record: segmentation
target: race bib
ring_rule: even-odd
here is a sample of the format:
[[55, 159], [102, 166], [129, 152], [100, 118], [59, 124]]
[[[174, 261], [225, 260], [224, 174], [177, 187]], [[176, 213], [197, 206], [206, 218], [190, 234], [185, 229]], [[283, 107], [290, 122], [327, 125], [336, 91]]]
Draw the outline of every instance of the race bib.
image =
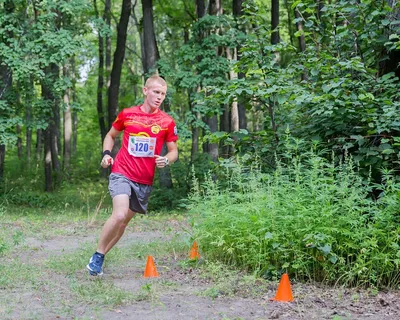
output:
[[129, 154], [134, 156], [137, 157], [154, 157], [155, 151], [156, 142], [156, 138], [147, 137], [139, 136], [130, 136], [129, 138], [128, 149]]

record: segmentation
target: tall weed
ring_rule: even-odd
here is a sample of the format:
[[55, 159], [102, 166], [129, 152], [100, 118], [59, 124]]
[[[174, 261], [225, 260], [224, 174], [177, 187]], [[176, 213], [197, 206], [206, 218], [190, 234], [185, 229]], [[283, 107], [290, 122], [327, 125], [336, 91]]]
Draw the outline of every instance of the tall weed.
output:
[[[244, 166], [245, 161], [225, 162], [224, 175], [225, 179], [214, 180], [209, 176], [202, 185], [195, 185], [189, 199], [191, 211], [196, 221], [194, 228], [195, 235], [209, 259], [219, 260], [268, 278], [277, 277], [285, 271], [300, 280], [306, 280], [353, 286], [363, 285], [386, 286], [394, 287], [399, 285], [400, 241], [399, 212], [400, 185], [396, 183], [390, 172], [386, 172], [384, 183], [378, 186], [370, 183], [361, 177], [350, 157], [342, 163], [337, 164], [331, 163], [316, 153], [313, 148], [306, 153], [289, 147], [286, 153], [276, 158], [276, 170], [271, 173], [263, 173], [254, 161], [252, 167]], [[381, 195], [376, 201], [369, 198], [372, 188], [381, 190]]]

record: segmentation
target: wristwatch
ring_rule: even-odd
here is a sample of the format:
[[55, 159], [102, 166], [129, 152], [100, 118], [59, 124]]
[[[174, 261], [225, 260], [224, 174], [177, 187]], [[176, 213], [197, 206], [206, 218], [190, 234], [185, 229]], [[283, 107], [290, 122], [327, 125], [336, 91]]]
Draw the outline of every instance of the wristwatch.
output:
[[167, 157], [165, 157], [165, 164], [166, 166], [169, 165], [169, 161]]

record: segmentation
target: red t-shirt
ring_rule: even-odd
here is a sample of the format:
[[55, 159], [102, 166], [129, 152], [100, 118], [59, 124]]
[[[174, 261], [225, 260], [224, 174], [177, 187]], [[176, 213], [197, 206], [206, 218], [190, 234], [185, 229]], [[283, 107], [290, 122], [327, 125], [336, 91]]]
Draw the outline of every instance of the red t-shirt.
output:
[[173, 142], [178, 140], [176, 125], [172, 117], [160, 110], [152, 114], [148, 114], [141, 111], [140, 106], [134, 106], [121, 111], [112, 125], [117, 131], [124, 131], [122, 146], [115, 158], [112, 168], [112, 172], [121, 174], [133, 181], [143, 184], [152, 185], [155, 171], [155, 159], [154, 155], [160, 155], [164, 142]]

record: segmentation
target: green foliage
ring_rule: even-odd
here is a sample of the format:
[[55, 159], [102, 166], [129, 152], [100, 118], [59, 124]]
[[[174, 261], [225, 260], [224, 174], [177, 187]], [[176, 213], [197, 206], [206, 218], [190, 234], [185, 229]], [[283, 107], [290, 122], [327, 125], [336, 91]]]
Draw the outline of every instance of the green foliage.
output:
[[175, 53], [176, 57], [176, 66], [171, 64], [168, 59], [161, 59], [159, 65], [162, 73], [180, 90], [187, 90], [190, 96], [190, 100], [191, 110], [186, 112], [185, 117], [186, 122], [193, 127], [202, 128], [208, 131], [208, 126], [202, 121], [202, 116], [209, 116], [222, 113], [221, 105], [211, 98], [206, 99], [216, 88], [225, 86], [227, 82], [227, 73], [230, 68], [230, 61], [225, 54], [218, 54], [219, 48], [235, 48], [243, 38], [243, 34], [237, 29], [235, 21], [231, 16], [225, 15], [215, 16], [207, 15], [192, 25], [192, 36], [189, 41], [185, 44]]
[[398, 132], [400, 132], [400, 123], [395, 115], [400, 111], [399, 95], [400, 81], [392, 72], [381, 77], [376, 77], [375, 71], [369, 70], [358, 57], [346, 61], [330, 56], [325, 56], [321, 61], [308, 56], [306, 64], [314, 81], [310, 82], [302, 88], [296, 89], [290, 97], [288, 103], [297, 113], [305, 116], [296, 120], [297, 126], [293, 127], [294, 132], [301, 136], [309, 135], [326, 143], [330, 148], [334, 148], [340, 154], [347, 152], [351, 153], [364, 170], [364, 174], [369, 170], [369, 166], [373, 167], [374, 173], [382, 167], [399, 168], [399, 159]]
[[148, 210], [151, 211], [166, 210], [175, 209], [179, 208], [181, 201], [186, 197], [187, 193], [187, 187], [185, 186], [181, 187], [175, 186], [172, 188], [163, 188], [156, 186], [158, 187], [154, 188], [150, 197], [149, 202]]
[[[9, 97], [1, 102], [0, 109], [4, 110], [0, 119], [0, 144], [13, 145], [17, 138], [15, 130], [16, 124], [30, 129], [47, 128], [50, 114], [55, 103], [60, 103], [62, 94], [67, 87], [73, 87], [70, 79], [60, 79], [59, 74], [51, 76], [46, 68], [56, 65], [60, 68], [68, 63], [68, 59], [78, 54], [85, 46], [82, 36], [85, 32], [86, 16], [88, 12], [89, 2], [85, 0], [55, 1], [35, 3], [23, 1], [6, 1], [0, 18], [0, 63], [7, 68], [9, 78], [13, 88], [13, 98]], [[41, 100], [33, 85], [38, 85], [42, 82], [47, 82], [55, 97], [58, 97], [57, 102]], [[29, 113], [25, 110], [30, 108], [32, 119], [23, 122], [21, 118], [24, 113]]]
[[268, 12], [254, 1], [247, 1], [244, 7], [245, 14], [239, 24], [256, 26], [241, 41], [241, 57], [233, 67], [236, 72], [241, 72], [245, 77], [228, 81], [224, 84], [210, 83], [207, 90], [210, 94], [200, 99], [196, 106], [204, 106], [200, 109], [203, 115], [207, 105], [215, 106], [239, 101], [247, 106], [250, 132], [242, 132], [230, 134], [213, 134], [212, 138], [233, 146], [238, 154], [253, 152], [267, 160], [268, 164], [273, 166], [272, 155], [281, 145], [287, 126], [296, 137], [320, 141], [322, 146], [335, 150], [335, 155], [340, 158], [345, 154], [351, 154], [365, 177], [369, 174], [371, 166], [374, 180], [381, 181], [380, 171], [382, 167], [398, 170], [400, 165], [399, 133], [400, 129], [397, 115], [400, 111], [400, 82], [394, 73], [382, 74], [382, 65], [389, 50], [394, 50], [397, 39], [395, 27], [399, 22], [391, 8], [383, 2], [337, 1], [333, 3], [324, 3], [322, 10], [318, 11], [318, 3], [314, 1], [294, 1], [291, 9], [297, 8], [301, 16], [293, 22], [302, 22], [305, 31], [298, 31], [295, 36], [305, 35], [306, 49], [300, 53], [293, 42], [282, 41], [276, 45], [269, 45], [271, 33]]
[[215, 165], [208, 154], [201, 153], [195, 154], [191, 162], [185, 154], [185, 148], [184, 146], [180, 152], [180, 161], [177, 162], [170, 166], [170, 170], [172, 179], [173, 187], [171, 188], [162, 188], [159, 184], [158, 171], [156, 171], [154, 186], [149, 202], [148, 210], [153, 211], [166, 210], [184, 208], [185, 206], [187, 196], [192, 184], [193, 174], [202, 182], [204, 181], [204, 175], [211, 170], [213, 171], [216, 169]]
[[8, 105], [5, 101], [0, 101], [0, 111], [7, 109], [2, 115], [0, 119], [0, 144], [4, 145], [16, 143], [17, 139], [15, 132], [15, 127], [23, 122], [20, 117], [13, 116], [13, 111]]
[[[0, 203], [8, 207], [13, 206], [21, 208], [18, 214], [22, 214], [25, 208], [40, 208], [55, 212], [63, 211], [68, 208], [82, 209], [85, 214], [89, 210], [94, 209], [102, 197], [107, 191], [107, 180], [99, 176], [98, 168], [95, 164], [94, 160], [88, 161], [91, 153], [89, 149], [79, 154], [72, 162], [76, 169], [69, 175], [65, 175], [65, 181], [61, 184], [60, 189], [52, 193], [44, 193], [43, 178], [43, 166], [28, 164], [23, 160], [18, 160], [15, 154], [10, 154], [6, 161], [6, 165], [8, 169], [3, 179], [3, 183], [0, 187]], [[110, 202], [109, 197], [105, 197], [106, 204]]]
[[[276, 277], [286, 271], [299, 280], [312, 280], [349, 285], [369, 285], [398, 287], [400, 280], [398, 269], [400, 262], [400, 235], [398, 209], [400, 197], [400, 185], [396, 183], [391, 173], [386, 171], [383, 184], [378, 186], [366, 182], [360, 176], [351, 158], [340, 164], [330, 163], [314, 151], [304, 152], [295, 152], [297, 143], [289, 139], [286, 153], [281, 154], [276, 158], [277, 169], [272, 173], [267, 174], [260, 172], [258, 164], [253, 162], [252, 167], [231, 163], [225, 169], [226, 182], [223, 186], [209, 178], [202, 186], [197, 185], [191, 197], [191, 210], [195, 220], [195, 235], [207, 257], [213, 260], [218, 260], [256, 273], [267, 278]], [[376, 201], [371, 200], [369, 194], [373, 187], [382, 191]]]

